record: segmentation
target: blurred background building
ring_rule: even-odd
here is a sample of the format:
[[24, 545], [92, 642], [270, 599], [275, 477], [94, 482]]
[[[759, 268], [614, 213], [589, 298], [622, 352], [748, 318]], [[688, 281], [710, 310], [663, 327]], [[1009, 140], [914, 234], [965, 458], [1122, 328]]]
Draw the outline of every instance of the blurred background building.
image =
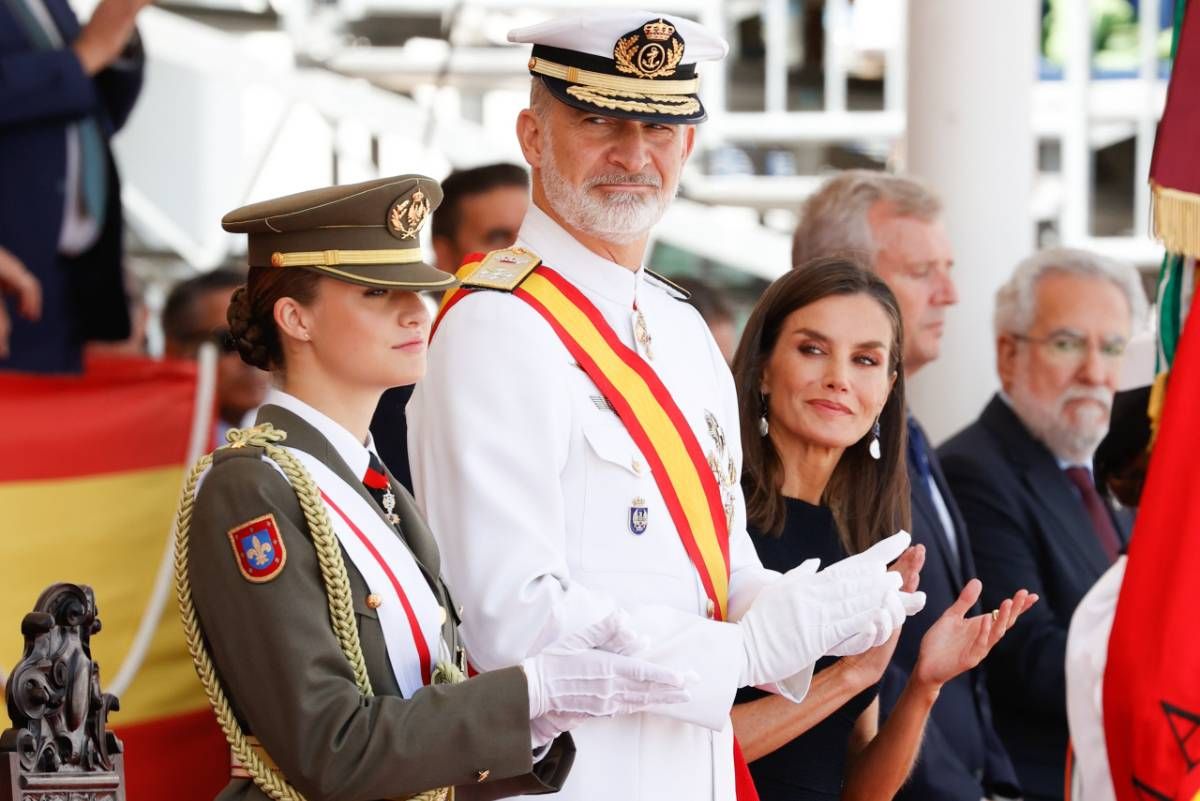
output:
[[[790, 236], [799, 202], [832, 170], [851, 166], [906, 170], [927, 179], [946, 200], [964, 307], [951, 317], [945, 373], [929, 375], [913, 392], [918, 409], [945, 398], [945, 378], [991, 351], [987, 309], [1000, 280], [1035, 243], [1088, 247], [1138, 263], [1150, 282], [1163, 254], [1149, 236], [1147, 166], [1163, 101], [1173, 4], [1165, 0], [1070, 0], [956, 3], [935, 0], [667, 0], [655, 9], [689, 15], [724, 33], [733, 47], [729, 60], [701, 72], [709, 115], [674, 207], [658, 229], [651, 263], [667, 274], [699, 277], [717, 285], [741, 314], [765, 284], [789, 266]], [[568, 0], [164, 0], [139, 17], [148, 58], [144, 91], [132, 119], [117, 139], [130, 232], [130, 269], [145, 285], [151, 353], [162, 351], [161, 329], [154, 322], [167, 286], [180, 277], [239, 260], [238, 242], [217, 225], [222, 213], [248, 201], [321, 185], [409, 171], [441, 177], [451, 170], [498, 160], [521, 161], [512, 126], [529, 93], [525, 48], [506, 44], [506, 31], [580, 5]], [[989, 357], [978, 377], [937, 437], [970, 418], [992, 388]]]

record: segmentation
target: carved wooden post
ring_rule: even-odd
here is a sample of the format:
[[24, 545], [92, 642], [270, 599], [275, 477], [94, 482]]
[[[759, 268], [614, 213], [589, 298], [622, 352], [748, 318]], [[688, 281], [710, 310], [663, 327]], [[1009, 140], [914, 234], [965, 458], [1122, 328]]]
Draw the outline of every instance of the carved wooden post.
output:
[[119, 708], [117, 697], [101, 692], [97, 664], [91, 660], [90, 637], [101, 629], [91, 587], [60, 582], [43, 591], [33, 610], [24, 617], [21, 626], [25, 641], [24, 656], [8, 677], [6, 700], [12, 727], [0, 733], [0, 801], [125, 801], [123, 765], [120, 742], [106, 727], [108, 712]]

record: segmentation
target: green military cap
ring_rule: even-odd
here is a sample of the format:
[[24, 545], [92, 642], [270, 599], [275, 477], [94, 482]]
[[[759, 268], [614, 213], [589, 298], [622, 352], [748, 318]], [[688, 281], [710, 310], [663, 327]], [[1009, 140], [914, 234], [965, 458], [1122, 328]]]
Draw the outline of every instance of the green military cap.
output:
[[429, 216], [442, 200], [442, 191], [434, 179], [414, 174], [312, 190], [244, 206], [223, 216], [222, 225], [227, 232], [248, 234], [248, 261], [250, 266], [307, 269], [360, 285], [413, 291], [444, 290], [457, 284], [455, 277], [424, 263], [418, 233]]

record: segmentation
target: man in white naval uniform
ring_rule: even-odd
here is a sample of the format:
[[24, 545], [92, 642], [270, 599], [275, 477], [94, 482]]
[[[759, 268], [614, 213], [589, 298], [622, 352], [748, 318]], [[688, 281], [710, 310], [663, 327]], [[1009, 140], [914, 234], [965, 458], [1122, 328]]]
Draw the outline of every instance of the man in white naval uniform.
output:
[[472, 663], [481, 670], [517, 663], [620, 605], [647, 642], [642, 656], [695, 674], [688, 687], [693, 700], [654, 713], [586, 722], [574, 729], [578, 753], [563, 799], [729, 801], [735, 798], [731, 703], [737, 686], [766, 684], [797, 701], [806, 692], [814, 661], [824, 653], [853, 654], [885, 640], [924, 600], [899, 591], [899, 578], [885, 568], [909, 543], [905, 533], [819, 574], [808, 564], [782, 577], [761, 567], [745, 529], [737, 400], [730, 371], [701, 317], [672, 286], [643, 269], [647, 237], [672, 197], [704, 112], [695, 93], [695, 61], [723, 57], [726, 44], [690, 20], [643, 12], [595, 11], [513, 32], [510, 41], [533, 43], [531, 107], [518, 118], [518, 136], [533, 173], [533, 201], [516, 244], [531, 251], [593, 303], [620, 341], [637, 352], [666, 385], [718, 476], [729, 532], [729, 621], [723, 623], [682, 543], [647, 459], [606, 398], [540, 314], [512, 293], [476, 291], [449, 307], [432, 339], [429, 372], [408, 406], [410, 456], [416, 493], [442, 549], [444, 574], [463, 609], [463, 634]]

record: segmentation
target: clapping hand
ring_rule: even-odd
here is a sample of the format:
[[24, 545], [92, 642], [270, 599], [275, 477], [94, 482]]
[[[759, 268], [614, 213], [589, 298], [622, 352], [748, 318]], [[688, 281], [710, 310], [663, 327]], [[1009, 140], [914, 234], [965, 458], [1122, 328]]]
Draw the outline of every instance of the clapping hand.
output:
[[[40, 284], [18, 259], [0, 246], [0, 293], [11, 294], [17, 298], [17, 309], [22, 316], [33, 322], [40, 318], [42, 301]], [[5, 306], [0, 302], [0, 359], [8, 358], [9, 354], [8, 340], [11, 329], [11, 323]]]
[[[856, 655], [842, 657], [841, 661], [842, 669], [848, 671], [855, 686], [863, 688], [876, 684], [882, 677], [895, 651], [900, 633], [900, 629], [896, 629], [888, 640], [883, 644]], [[925, 562], [925, 546], [916, 545], [909, 548], [889, 567], [890, 571], [898, 572], [903, 579], [902, 591], [910, 593], [916, 592], [919, 584], [920, 572]]]
[[1038, 596], [1023, 589], [1004, 601], [996, 611], [969, 618], [964, 617], [978, 599], [982, 589], [982, 583], [977, 579], [971, 579], [964, 588], [958, 598], [926, 633], [922, 640], [913, 675], [914, 679], [931, 686], [940, 686], [960, 674], [977, 666], [1024, 612], [1037, 602]]

